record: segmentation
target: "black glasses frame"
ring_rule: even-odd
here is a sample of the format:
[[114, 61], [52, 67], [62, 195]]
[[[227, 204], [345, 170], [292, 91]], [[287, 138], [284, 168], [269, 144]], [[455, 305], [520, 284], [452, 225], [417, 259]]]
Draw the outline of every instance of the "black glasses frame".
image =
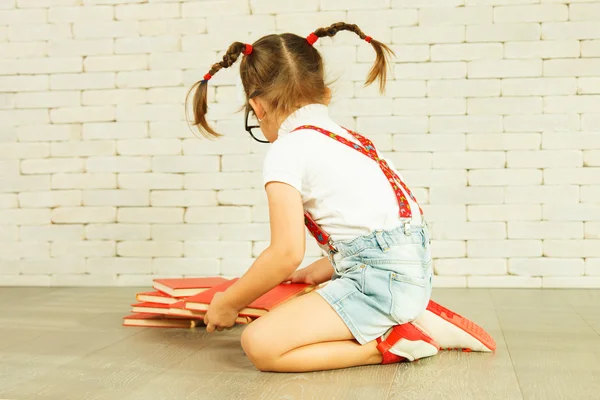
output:
[[271, 143], [267, 140], [263, 140], [259, 139], [253, 134], [252, 129], [260, 129], [260, 125], [249, 125], [249, 118], [250, 108], [251, 107], [247, 106], [245, 112], [245, 129], [251, 136], [255, 141], [262, 143]]

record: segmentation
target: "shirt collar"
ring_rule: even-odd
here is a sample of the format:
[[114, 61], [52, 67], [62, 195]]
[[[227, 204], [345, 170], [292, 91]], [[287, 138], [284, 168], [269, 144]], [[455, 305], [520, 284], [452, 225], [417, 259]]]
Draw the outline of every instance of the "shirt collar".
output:
[[309, 104], [298, 109], [288, 116], [281, 125], [278, 131], [279, 138], [280, 137], [289, 133], [296, 128], [302, 125], [311, 125], [309, 124], [317, 125], [321, 122], [329, 119], [328, 110], [327, 106], [320, 104]]

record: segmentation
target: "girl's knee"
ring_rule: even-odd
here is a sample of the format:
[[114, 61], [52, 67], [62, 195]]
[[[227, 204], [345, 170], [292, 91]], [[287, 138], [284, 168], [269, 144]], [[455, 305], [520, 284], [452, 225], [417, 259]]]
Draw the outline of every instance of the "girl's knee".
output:
[[246, 355], [256, 368], [264, 372], [271, 371], [275, 371], [275, 364], [280, 355], [273, 351], [268, 340], [267, 335], [262, 335], [260, 328], [256, 329], [251, 324], [243, 331], [241, 338], [241, 345]]

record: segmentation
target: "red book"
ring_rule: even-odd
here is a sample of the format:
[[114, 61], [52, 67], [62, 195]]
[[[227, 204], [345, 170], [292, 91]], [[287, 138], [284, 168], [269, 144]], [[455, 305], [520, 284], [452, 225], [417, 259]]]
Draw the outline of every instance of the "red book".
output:
[[158, 279], [154, 280], [153, 287], [158, 290], [173, 297], [189, 297], [205, 291], [215, 286], [227, 281], [225, 278], [217, 277], [208, 277], [204, 278], [190, 278], [168, 279]]
[[148, 302], [144, 302], [142, 303], [132, 304], [132, 312], [137, 313], [161, 314], [165, 315], [169, 314], [169, 304], [152, 303]]
[[[275, 307], [286, 301], [312, 291], [314, 287], [307, 284], [289, 283], [282, 283], [263, 295], [240, 311], [239, 316], [256, 317], [260, 317]], [[187, 309], [201, 311], [206, 311], [215, 294], [226, 290], [236, 280], [232, 280], [228, 285], [220, 285], [209, 290], [192, 297], [188, 298], [185, 302]]]
[[172, 328], [194, 328], [199, 325], [203, 325], [203, 320], [195, 320], [187, 318], [186, 319], [180, 318], [170, 318], [166, 316], [158, 314], [145, 314], [133, 314], [123, 318], [123, 325], [126, 326], [151, 327]]
[[169, 295], [159, 291], [155, 291], [151, 292], [146, 292], [138, 293], [136, 296], [137, 301], [142, 302], [147, 302], [165, 304], [172, 304], [178, 302], [179, 300], [170, 296]]
[[[169, 309], [169, 315], [173, 316], [182, 317], [193, 318], [203, 320], [205, 312], [185, 309], [185, 301], [181, 301], [171, 305]], [[246, 316], [244, 317], [238, 317], [235, 322], [238, 324], [247, 324], [251, 322], [252, 318]]]

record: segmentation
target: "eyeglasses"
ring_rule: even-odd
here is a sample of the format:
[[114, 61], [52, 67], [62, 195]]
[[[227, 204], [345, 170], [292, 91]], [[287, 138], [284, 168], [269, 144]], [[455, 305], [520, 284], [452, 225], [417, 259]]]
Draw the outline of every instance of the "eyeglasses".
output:
[[263, 143], [270, 143], [264, 136], [261, 130], [256, 117], [253, 110], [251, 110], [251, 107], [247, 106], [245, 113], [245, 130], [250, 134], [252, 138], [258, 142]]

